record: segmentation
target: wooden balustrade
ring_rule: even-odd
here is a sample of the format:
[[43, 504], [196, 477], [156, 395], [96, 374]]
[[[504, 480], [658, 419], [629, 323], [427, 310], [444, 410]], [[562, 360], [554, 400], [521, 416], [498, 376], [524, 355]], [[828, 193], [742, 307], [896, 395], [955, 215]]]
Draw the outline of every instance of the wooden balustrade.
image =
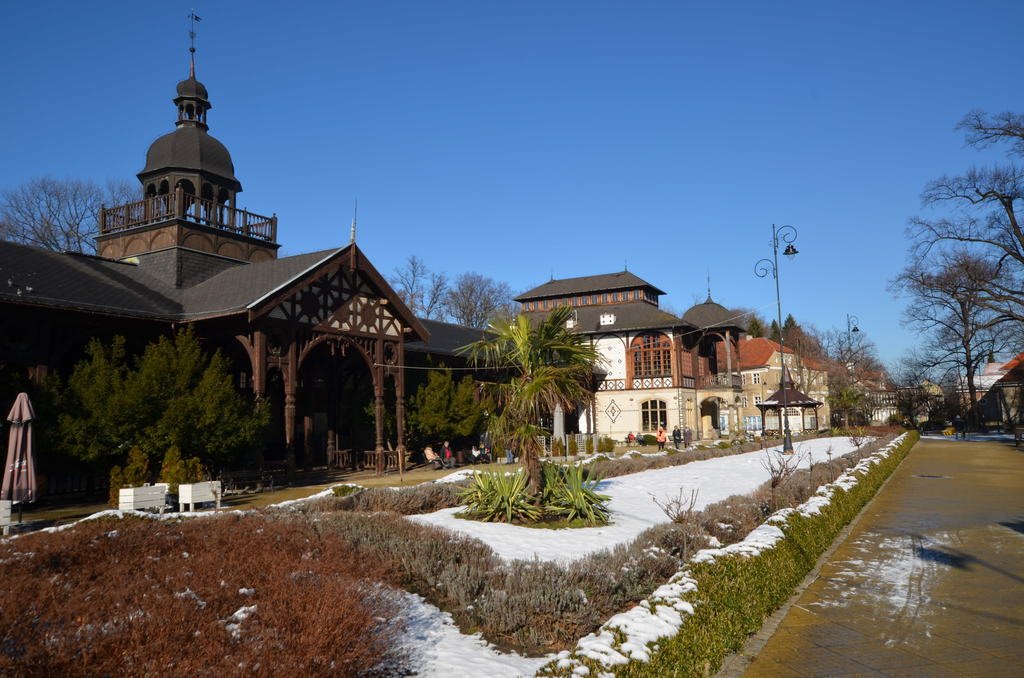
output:
[[178, 191], [175, 193], [149, 197], [140, 201], [100, 210], [100, 234], [107, 234], [139, 227], [173, 218], [230, 231], [263, 241], [276, 242], [277, 216], [267, 217]]
[[718, 373], [716, 374], [704, 375], [698, 378], [700, 388], [742, 388], [742, 380], [739, 375], [726, 373]]

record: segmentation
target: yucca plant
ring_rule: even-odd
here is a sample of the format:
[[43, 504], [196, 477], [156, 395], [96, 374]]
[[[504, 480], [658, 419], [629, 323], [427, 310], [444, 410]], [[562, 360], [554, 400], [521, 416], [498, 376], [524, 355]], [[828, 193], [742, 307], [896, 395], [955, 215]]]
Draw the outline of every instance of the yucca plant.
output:
[[471, 517], [487, 522], [538, 522], [544, 513], [527, 492], [527, 476], [521, 469], [512, 474], [495, 472], [475, 474], [470, 486], [459, 492], [459, 499], [467, 506], [466, 513]]
[[600, 478], [587, 478], [582, 467], [573, 466], [567, 467], [546, 463], [543, 468], [544, 478], [543, 507], [548, 514], [558, 516], [570, 521], [580, 520], [593, 525], [607, 524], [609, 517], [608, 503], [611, 498], [596, 491]]

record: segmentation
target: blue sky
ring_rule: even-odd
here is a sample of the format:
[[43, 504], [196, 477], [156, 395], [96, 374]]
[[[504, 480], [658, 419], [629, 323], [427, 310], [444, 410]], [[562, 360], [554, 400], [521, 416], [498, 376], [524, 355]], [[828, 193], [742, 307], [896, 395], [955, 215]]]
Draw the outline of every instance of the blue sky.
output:
[[[1000, 153], [968, 150], [953, 125], [970, 109], [1022, 110], [1020, 45], [1012, 29], [1022, 16], [1016, 2], [405, 2], [198, 2], [197, 74], [211, 92], [210, 132], [229, 147], [244, 190], [238, 204], [258, 213], [278, 213], [283, 255], [347, 243], [353, 201], [359, 200], [359, 244], [386, 275], [412, 254], [453, 275], [470, 269], [509, 283], [518, 292], [555, 278], [629, 269], [670, 293], [663, 301], [680, 312], [705, 297], [708, 273], [716, 302], [774, 312], [774, 285], [753, 275], [755, 261], [771, 254], [771, 223], [795, 225], [800, 256], [780, 264], [784, 312], [821, 329], [845, 327], [846, 313], [855, 314], [885, 361], [893, 361], [918, 339], [899, 323], [904, 301], [893, 299], [885, 286], [905, 262], [905, 221], [921, 211], [918, 194], [929, 178], [1002, 159]], [[133, 179], [151, 142], [174, 127], [173, 85], [187, 74], [188, 3], [80, 3], [43, 1], [5, 5], [2, 50], [7, 92], [0, 112], [3, 146], [0, 187], [9, 188], [35, 176]]]

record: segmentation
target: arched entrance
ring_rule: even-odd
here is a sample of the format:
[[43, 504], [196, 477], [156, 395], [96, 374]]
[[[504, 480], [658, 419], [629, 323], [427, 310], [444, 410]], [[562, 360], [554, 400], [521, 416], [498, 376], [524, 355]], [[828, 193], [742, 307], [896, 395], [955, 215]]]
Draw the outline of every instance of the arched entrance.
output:
[[700, 412], [698, 437], [701, 439], [715, 439], [720, 437], [720, 431], [721, 399], [716, 396], [711, 396], [703, 400], [700, 405]]

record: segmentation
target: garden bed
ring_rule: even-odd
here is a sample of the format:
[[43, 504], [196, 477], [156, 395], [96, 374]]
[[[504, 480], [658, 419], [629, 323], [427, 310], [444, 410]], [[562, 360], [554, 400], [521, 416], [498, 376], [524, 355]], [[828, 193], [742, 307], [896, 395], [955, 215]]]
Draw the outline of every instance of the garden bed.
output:
[[852, 520], [901, 461], [918, 438], [915, 432], [901, 437], [817, 491], [815, 495], [795, 509], [781, 509], [740, 542], [726, 547], [699, 551], [689, 564], [635, 608], [611, 618], [600, 630], [581, 639], [573, 651], [564, 651], [541, 671], [543, 675], [583, 675], [610, 673], [625, 676], [706, 676], [716, 671], [727, 653], [738, 650], [749, 635], [756, 632], [769, 614], [782, 605], [847, 523]]

